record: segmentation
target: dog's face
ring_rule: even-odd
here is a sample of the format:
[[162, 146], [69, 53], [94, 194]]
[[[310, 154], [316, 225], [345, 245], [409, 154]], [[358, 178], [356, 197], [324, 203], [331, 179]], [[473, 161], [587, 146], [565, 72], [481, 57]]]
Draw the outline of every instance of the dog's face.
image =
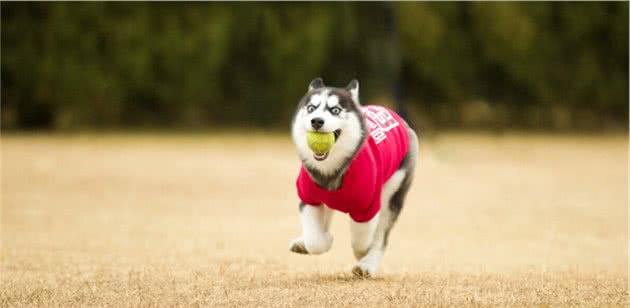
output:
[[[293, 121], [292, 136], [302, 162], [315, 169], [325, 174], [336, 171], [339, 167], [349, 156], [353, 155], [361, 144], [365, 135], [365, 127], [358, 99], [359, 84], [355, 79], [345, 88], [325, 87], [321, 79], [317, 78], [310, 83], [308, 91], [298, 104], [298, 108]], [[311, 131], [322, 132], [333, 132], [335, 137], [335, 143], [329, 152], [319, 155], [312, 152], [307, 145], [306, 134]]]

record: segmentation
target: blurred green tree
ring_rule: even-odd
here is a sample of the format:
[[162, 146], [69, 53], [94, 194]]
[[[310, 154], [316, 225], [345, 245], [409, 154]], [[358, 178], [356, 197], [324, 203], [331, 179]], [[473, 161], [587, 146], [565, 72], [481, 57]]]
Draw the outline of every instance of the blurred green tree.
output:
[[398, 82], [405, 94], [403, 100], [419, 126], [566, 129], [628, 128], [628, 2], [588, 3], [163, 3], [2, 3], [1, 23], [2, 41], [1, 93], [3, 129], [51, 129], [175, 127], [198, 128], [241, 126], [286, 128], [299, 98], [312, 78], [322, 76], [328, 84], [342, 86], [355, 76], [362, 81], [362, 98], [369, 103], [389, 103], [392, 82]]

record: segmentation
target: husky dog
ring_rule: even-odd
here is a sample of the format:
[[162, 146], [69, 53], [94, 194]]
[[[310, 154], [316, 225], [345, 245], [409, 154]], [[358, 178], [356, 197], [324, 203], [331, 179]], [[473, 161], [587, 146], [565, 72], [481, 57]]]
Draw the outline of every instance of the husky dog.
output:
[[[300, 200], [299, 207], [302, 235], [290, 242], [290, 251], [302, 254], [322, 254], [331, 248], [333, 238], [329, 232], [331, 218], [334, 210], [348, 213], [350, 217], [351, 244], [355, 256], [358, 261], [351, 272], [360, 277], [374, 277], [381, 262], [391, 229], [400, 213], [412, 180], [419, 151], [417, 136], [404, 120], [387, 108], [379, 106], [360, 106], [359, 101], [359, 83], [355, 78], [344, 88], [326, 87], [320, 77], [310, 83], [306, 95], [300, 100], [292, 124], [292, 135], [302, 166], [296, 185]], [[335, 143], [327, 153], [317, 154], [310, 150], [307, 141], [307, 132], [334, 132]]]

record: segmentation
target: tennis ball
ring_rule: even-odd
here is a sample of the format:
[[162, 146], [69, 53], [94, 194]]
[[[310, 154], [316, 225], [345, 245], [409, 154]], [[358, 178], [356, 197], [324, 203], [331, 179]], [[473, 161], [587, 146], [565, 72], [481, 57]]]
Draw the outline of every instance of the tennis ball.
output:
[[333, 132], [324, 133], [320, 132], [307, 132], [307, 143], [310, 149], [315, 153], [320, 155], [329, 152], [333, 145], [335, 141]]

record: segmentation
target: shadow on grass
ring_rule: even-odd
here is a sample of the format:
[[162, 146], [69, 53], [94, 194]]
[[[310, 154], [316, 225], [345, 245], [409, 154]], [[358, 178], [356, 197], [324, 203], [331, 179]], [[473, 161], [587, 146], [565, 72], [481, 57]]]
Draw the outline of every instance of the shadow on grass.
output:
[[297, 282], [308, 283], [338, 283], [361, 282], [381, 282], [388, 281], [387, 277], [383, 277], [379, 276], [372, 278], [358, 277], [351, 273], [345, 272], [338, 272], [336, 273], [316, 273], [312, 274], [310, 273], [306, 273], [302, 276], [293, 278], [290, 279]]

